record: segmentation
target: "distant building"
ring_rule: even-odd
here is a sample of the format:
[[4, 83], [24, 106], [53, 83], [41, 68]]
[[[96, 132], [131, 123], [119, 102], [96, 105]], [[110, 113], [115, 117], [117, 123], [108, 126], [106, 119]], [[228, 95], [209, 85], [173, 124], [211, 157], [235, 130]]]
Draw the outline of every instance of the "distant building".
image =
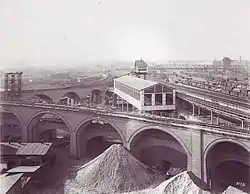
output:
[[148, 74], [148, 66], [145, 62], [145, 61], [141, 59], [142, 60], [136, 60], [135, 63], [134, 67], [135, 65], [135, 73], [138, 74]]
[[164, 66], [164, 68], [170, 68], [183, 69], [188, 68], [192, 69], [201, 68], [213, 68], [213, 61], [170, 61], [165, 64], [161, 66]]

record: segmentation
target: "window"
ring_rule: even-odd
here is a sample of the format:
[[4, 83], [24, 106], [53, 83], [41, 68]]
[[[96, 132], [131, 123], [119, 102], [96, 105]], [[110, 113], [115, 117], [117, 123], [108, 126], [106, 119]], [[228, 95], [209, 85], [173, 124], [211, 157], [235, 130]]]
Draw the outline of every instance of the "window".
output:
[[140, 100], [140, 93], [134, 89], [121, 83], [117, 82], [115, 82], [115, 87], [121, 91], [134, 98], [138, 100]]
[[162, 93], [162, 86], [160, 85], [156, 85], [155, 88], [155, 93]]
[[146, 89], [145, 88], [144, 93], [154, 93], [154, 87], [151, 87]]

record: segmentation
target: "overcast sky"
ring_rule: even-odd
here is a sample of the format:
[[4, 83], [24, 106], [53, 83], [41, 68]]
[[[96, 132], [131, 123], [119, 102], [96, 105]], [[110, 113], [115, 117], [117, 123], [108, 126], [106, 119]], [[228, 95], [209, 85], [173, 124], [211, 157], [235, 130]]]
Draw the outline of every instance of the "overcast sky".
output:
[[0, 65], [15, 61], [38, 61], [42, 64], [47, 62], [70, 61], [82, 62], [88, 61], [126, 60], [133, 61], [142, 57], [147, 60], [152, 61], [179, 60], [206, 60], [221, 59], [224, 55], [233, 58], [237, 58], [241, 55], [243, 59], [250, 59], [250, 0], [103, 0], [99, 3], [95, 0], [0, 0]]

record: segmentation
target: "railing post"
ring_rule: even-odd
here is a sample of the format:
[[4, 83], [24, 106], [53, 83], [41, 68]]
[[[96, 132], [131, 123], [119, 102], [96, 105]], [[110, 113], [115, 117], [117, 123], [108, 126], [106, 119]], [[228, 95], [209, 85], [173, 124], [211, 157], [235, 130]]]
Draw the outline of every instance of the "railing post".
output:
[[244, 129], [244, 120], [241, 120], [241, 128]]
[[192, 116], [196, 115], [195, 114], [195, 106], [193, 102], [192, 104]]
[[213, 124], [213, 110], [211, 108], [210, 113], [211, 111], [210, 118], [210, 123]]

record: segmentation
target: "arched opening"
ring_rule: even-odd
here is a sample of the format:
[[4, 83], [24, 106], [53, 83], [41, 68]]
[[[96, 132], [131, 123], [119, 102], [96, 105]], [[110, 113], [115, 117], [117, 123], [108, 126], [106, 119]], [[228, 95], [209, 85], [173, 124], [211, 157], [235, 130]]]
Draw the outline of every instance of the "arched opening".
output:
[[53, 100], [48, 96], [44, 94], [39, 94], [35, 95], [35, 97], [38, 103], [43, 103], [52, 104], [53, 102]]
[[57, 139], [61, 139], [62, 133], [62, 131], [65, 131], [64, 135], [69, 136], [69, 131], [70, 131], [66, 122], [61, 116], [56, 113], [50, 112], [42, 112], [33, 116], [30, 121], [29, 121], [27, 126], [28, 130], [29, 140], [31, 142], [37, 142], [41, 141], [41, 138], [44, 137], [43, 141], [52, 142], [57, 141]]
[[1, 135], [0, 133], [1, 141], [1, 142], [14, 141], [18, 141], [22, 139], [22, 124], [18, 117], [15, 114], [8, 110], [0, 108], [0, 121], [1, 121], [0, 125]]
[[134, 137], [131, 141], [130, 145], [130, 149], [133, 155], [139, 159], [139, 160], [147, 165], [152, 168], [158, 170], [163, 173], [166, 173], [174, 169], [176, 174], [181, 171], [187, 170], [188, 166], [188, 154], [184, 148], [178, 140], [174, 137], [168, 133], [162, 130], [156, 129], [150, 128], [152, 129], [147, 129], [140, 132], [136, 135]]
[[207, 153], [206, 160], [206, 165], [207, 179], [212, 191], [216, 192], [220, 192], [224, 190], [229, 186], [235, 187], [246, 192], [250, 192], [250, 153], [244, 148], [236, 143], [232, 142], [219, 142], [209, 149]]
[[59, 101], [59, 104], [64, 105], [73, 105], [71, 106], [75, 105], [78, 105], [80, 103], [80, 99], [79, 95], [78, 95], [74, 92], [70, 92], [66, 93]]
[[179, 115], [178, 118], [183, 120], [187, 120], [186, 119], [183, 115]]
[[72, 167], [73, 163], [70, 157], [70, 126], [66, 120], [59, 114], [55, 112], [49, 112], [45, 111], [43, 112], [39, 112], [31, 117], [33, 118], [28, 121], [27, 126], [29, 138], [29, 142], [40, 142], [44, 144], [48, 142], [52, 143], [48, 156], [52, 156], [53, 160], [53, 166], [51, 166], [46, 169], [46, 173], [38, 177], [38, 181], [44, 183], [40, 186], [43, 188], [54, 188], [54, 185], [58, 183], [58, 181], [63, 181], [67, 175], [67, 170]]
[[102, 102], [102, 92], [99, 90], [94, 90], [92, 91], [91, 92], [91, 96], [89, 97], [91, 97], [90, 101], [92, 102], [90, 103], [97, 104], [101, 104]]
[[105, 120], [98, 118], [94, 118], [86, 121], [77, 129], [77, 142], [78, 158], [91, 159], [97, 156], [103, 152], [112, 145], [115, 144], [124, 144], [125, 141], [122, 134], [121, 134], [115, 126]]

